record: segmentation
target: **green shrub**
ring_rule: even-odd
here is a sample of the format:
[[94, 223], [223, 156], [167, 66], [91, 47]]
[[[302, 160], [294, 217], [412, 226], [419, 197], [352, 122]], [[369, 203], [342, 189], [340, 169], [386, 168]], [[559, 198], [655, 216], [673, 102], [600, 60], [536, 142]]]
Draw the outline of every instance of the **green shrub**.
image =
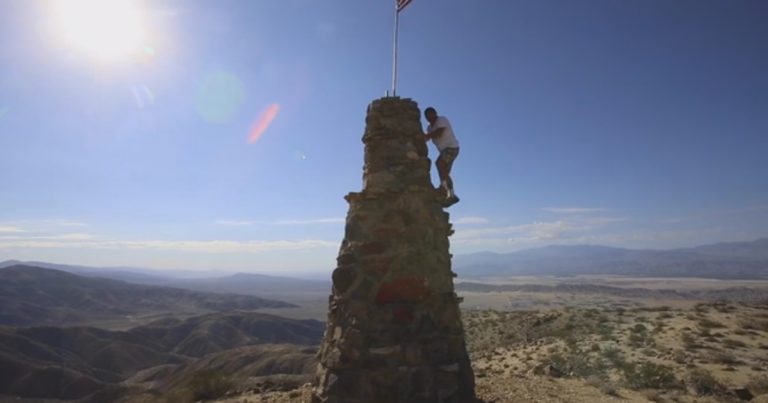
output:
[[617, 348], [613, 347], [607, 347], [602, 350], [602, 354], [603, 358], [609, 362], [613, 366], [619, 368], [625, 365], [626, 363], [621, 351]]
[[674, 375], [673, 369], [667, 366], [657, 364], [648, 362], [637, 364], [632, 364], [624, 366], [624, 375], [628, 387], [634, 389], [669, 389], [679, 387], [679, 383]]
[[589, 360], [584, 354], [570, 353], [568, 354], [556, 354], [550, 357], [551, 365], [561, 371], [568, 376], [579, 377], [585, 377], [593, 374]]

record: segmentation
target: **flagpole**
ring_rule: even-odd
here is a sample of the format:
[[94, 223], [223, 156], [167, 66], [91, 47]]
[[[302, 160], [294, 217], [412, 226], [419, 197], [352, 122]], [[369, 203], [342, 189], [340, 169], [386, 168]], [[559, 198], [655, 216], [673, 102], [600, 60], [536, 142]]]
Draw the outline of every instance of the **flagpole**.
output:
[[397, 67], [398, 45], [399, 17], [399, 12], [398, 7], [396, 2], [395, 9], [395, 19], [393, 51], [393, 65], [392, 88], [392, 96], [394, 97], [396, 96], [397, 76]]

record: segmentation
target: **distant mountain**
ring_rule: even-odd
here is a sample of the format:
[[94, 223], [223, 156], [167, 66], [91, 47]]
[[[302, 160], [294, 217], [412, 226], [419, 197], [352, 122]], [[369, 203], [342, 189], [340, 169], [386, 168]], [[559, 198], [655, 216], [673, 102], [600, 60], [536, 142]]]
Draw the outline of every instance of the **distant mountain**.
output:
[[113, 279], [138, 284], [154, 285], [217, 293], [252, 295], [289, 296], [296, 293], [329, 293], [331, 286], [329, 274], [327, 280], [317, 280], [247, 273], [229, 274], [218, 276], [211, 272], [166, 272], [148, 269], [124, 267], [102, 268], [59, 264], [43, 262], [23, 262], [16, 260], [0, 262], [0, 268], [21, 265], [38, 267], [63, 271], [87, 277], [93, 277]]
[[751, 242], [741, 242], [721, 243], [710, 245], [706, 245], [687, 249], [697, 253], [716, 256], [736, 257], [740, 257], [748, 259], [768, 259], [768, 237]]
[[602, 274], [659, 277], [700, 277], [724, 279], [751, 279], [768, 278], [768, 239], [761, 239], [751, 242], [720, 243], [719, 244], [669, 250], [638, 250], [588, 245], [566, 246], [549, 246], [505, 254], [485, 252], [467, 255], [459, 255], [454, 258], [453, 266], [458, 275], [466, 278], [477, 277], [521, 275], [545, 275], [568, 276], [588, 274]]
[[279, 301], [243, 295], [203, 293], [175, 288], [132, 284], [116, 280], [85, 277], [61, 271], [29, 266], [17, 265], [0, 269], [0, 325], [26, 326], [37, 325], [64, 325], [68, 326], [106, 320], [127, 319], [132, 316], [169, 313], [198, 313], [239, 309], [280, 308], [294, 307], [294, 305]]
[[[89, 397], [90, 401], [112, 401], [114, 396], [129, 392], [121, 381], [134, 377], [128, 386], [155, 387], [162, 388], [182, 382], [198, 369], [214, 364], [228, 375], [245, 371], [255, 375], [286, 374], [302, 374], [315, 355], [304, 346], [317, 345], [324, 331], [324, 323], [311, 320], [292, 320], [265, 314], [238, 312], [213, 314], [182, 320], [163, 320], [126, 331], [109, 331], [87, 327], [58, 328], [54, 327], [0, 328], [0, 395], [36, 398], [79, 399]], [[291, 343], [299, 346], [269, 347], [269, 343]], [[237, 356], [243, 351], [253, 362]]]
[[176, 279], [187, 279], [213, 277], [220, 275], [231, 275], [231, 273], [222, 273], [219, 271], [165, 271], [153, 269], [134, 267], [124, 267], [120, 266], [112, 267], [97, 267], [63, 264], [35, 261], [6, 260], [0, 263], [0, 269], [7, 267], [19, 265], [31, 266], [43, 268], [63, 271], [87, 277], [95, 277], [108, 278], [141, 284], [158, 285], [164, 285]]

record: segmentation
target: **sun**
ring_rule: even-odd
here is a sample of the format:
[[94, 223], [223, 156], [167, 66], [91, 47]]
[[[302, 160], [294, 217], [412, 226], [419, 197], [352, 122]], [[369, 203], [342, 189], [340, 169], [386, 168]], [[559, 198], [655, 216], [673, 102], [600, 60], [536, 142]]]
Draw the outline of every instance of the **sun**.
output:
[[135, 1], [127, 0], [51, 0], [52, 27], [54, 35], [65, 45], [84, 54], [101, 61], [110, 62], [126, 60], [140, 55], [146, 47], [146, 30], [142, 11]]

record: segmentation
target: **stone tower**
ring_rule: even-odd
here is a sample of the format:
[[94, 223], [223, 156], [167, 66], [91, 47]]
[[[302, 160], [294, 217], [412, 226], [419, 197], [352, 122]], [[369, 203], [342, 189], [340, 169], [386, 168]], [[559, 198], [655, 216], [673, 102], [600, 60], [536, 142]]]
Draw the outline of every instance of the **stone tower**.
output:
[[427, 148], [423, 138], [418, 105], [411, 100], [390, 97], [373, 101], [368, 108], [366, 120], [363, 191], [346, 195], [349, 206], [344, 236], [333, 275], [333, 291], [330, 297], [327, 327], [319, 355], [318, 384], [313, 397], [314, 403], [464, 403], [475, 402], [474, 377], [466, 349], [459, 307], [459, 300], [454, 291], [448, 236], [454, 233], [440, 202], [444, 199], [432, 186]]

